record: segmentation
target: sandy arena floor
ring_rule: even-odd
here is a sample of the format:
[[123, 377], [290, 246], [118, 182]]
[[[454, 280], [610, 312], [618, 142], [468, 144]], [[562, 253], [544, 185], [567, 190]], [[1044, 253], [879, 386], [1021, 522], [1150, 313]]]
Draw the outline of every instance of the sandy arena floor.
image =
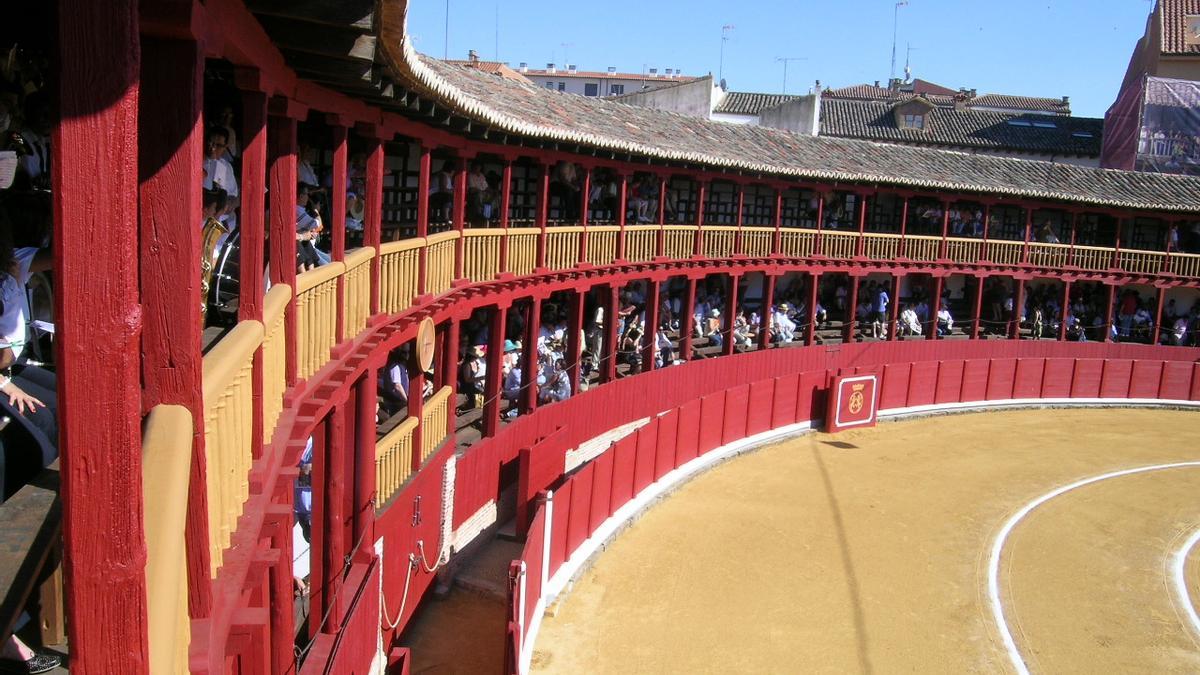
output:
[[[1044, 410], [958, 415], [892, 423], [839, 435], [811, 434], [735, 459], [685, 485], [618, 537], [545, 620], [534, 648], [535, 673], [607, 673], [1014, 672], [988, 596], [988, 566], [994, 540], [1007, 520], [1027, 504], [1061, 486], [1117, 470], [1200, 459], [1200, 413], [1141, 410]], [[1200, 672], [1200, 641], [1172, 584], [1171, 559], [1200, 524], [1200, 466], [1186, 466], [1103, 479], [1051, 498], [1015, 524], [1002, 547], [997, 574], [1000, 604], [1020, 658], [1035, 672]], [[1200, 597], [1200, 554], [1193, 550], [1184, 569], [1193, 599]]]

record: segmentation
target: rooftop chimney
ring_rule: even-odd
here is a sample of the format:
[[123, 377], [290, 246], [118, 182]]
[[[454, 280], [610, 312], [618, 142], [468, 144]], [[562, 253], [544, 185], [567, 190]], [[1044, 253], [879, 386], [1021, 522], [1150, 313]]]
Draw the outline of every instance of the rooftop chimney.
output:
[[815, 86], [814, 90], [819, 93], [822, 89], [821, 86], [821, 82], [818, 78], [815, 82]]
[[479, 59], [478, 53], [474, 49], [470, 49], [468, 55], [468, 60], [473, 63], [478, 63]]
[[658, 69], [656, 68], [650, 68], [649, 71], [649, 76], [652, 78], [657, 78], [658, 76]]
[[874, 83], [874, 87], [877, 88], [881, 87], [880, 86], [880, 81], [876, 80]]
[[1062, 99], [1062, 103], [1065, 104], [1069, 104], [1069, 96], [1063, 96]]
[[616, 67], [610, 66], [608, 67], [607, 68], [607, 73], [611, 75], [616, 73]]
[[549, 74], [554, 74], [557, 72], [556, 67], [554, 63], [548, 63], [546, 69]]
[[520, 62], [519, 65], [519, 72], [523, 73], [527, 73], [528, 71], [528, 66], [527, 62]]
[[577, 70], [577, 66], [574, 64], [567, 64], [568, 71], [571, 73], [575, 73]]

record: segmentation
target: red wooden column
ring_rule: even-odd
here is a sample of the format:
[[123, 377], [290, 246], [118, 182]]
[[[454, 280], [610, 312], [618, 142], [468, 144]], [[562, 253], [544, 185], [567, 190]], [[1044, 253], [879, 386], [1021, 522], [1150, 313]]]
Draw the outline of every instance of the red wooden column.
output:
[[989, 228], [991, 217], [990, 213], [992, 204], [989, 202], [984, 204], [983, 230], [979, 257], [981, 261], [988, 260], [988, 246], [987, 248]]
[[1118, 216], [1116, 216], [1117, 223], [1114, 244], [1114, 249], [1109, 268], [1116, 269], [1120, 267], [1120, 257], [1122, 226], [1122, 219]]
[[484, 390], [484, 402], [482, 424], [483, 437], [493, 437], [499, 429], [500, 397], [503, 378], [503, 362], [507, 313], [508, 305], [498, 305], [491, 312], [487, 358], [487, 369]]
[[1062, 299], [1062, 305], [1060, 315], [1060, 324], [1058, 336], [1058, 341], [1065, 341], [1067, 338], [1067, 319], [1070, 307], [1070, 293], [1072, 282], [1069, 280], [1064, 280], [1064, 285]]
[[736, 316], [738, 307], [737, 300], [737, 294], [740, 275], [736, 274], [729, 274], [729, 290], [726, 296], [725, 306], [722, 310], [724, 315], [722, 319], [724, 326], [720, 329], [723, 339], [721, 355], [730, 355], [734, 353], [733, 335], [734, 320]]
[[540, 180], [538, 189], [536, 217], [535, 225], [540, 229], [540, 233], [538, 243], [536, 268], [545, 270], [546, 264], [547, 240], [547, 226], [550, 197], [549, 191], [550, 179], [550, 165], [539, 159]]
[[[242, 93], [242, 171], [240, 179], [240, 265], [238, 321], [252, 320], [262, 321], [264, 309], [264, 250], [266, 226], [266, 213], [267, 99], [257, 71], [246, 69], [236, 69], [235, 80]], [[264, 439], [263, 396], [264, 368], [262, 345], [255, 350], [251, 372], [252, 410], [251, 438]], [[262, 445], [256, 442], [253, 447], [256, 460], [262, 454]]]
[[522, 373], [521, 384], [522, 388], [517, 403], [521, 414], [527, 414], [533, 412], [537, 406], [537, 380], [539, 365], [538, 340], [541, 328], [540, 323], [542, 307], [542, 298], [538, 296], [532, 296], [530, 300], [529, 311], [526, 322], [526, 328], [519, 367]]
[[[269, 121], [268, 145], [270, 212], [270, 272], [272, 284], [282, 284], [295, 288], [296, 272], [296, 218], [295, 214], [296, 192], [296, 120], [301, 114], [301, 110], [284, 99], [271, 99], [270, 106], [272, 114]], [[294, 293], [288, 302], [285, 316], [286, 368], [286, 383], [290, 386], [297, 381], [297, 330], [296, 301]]]
[[865, 227], [867, 212], [867, 193], [859, 193], [858, 207], [859, 205], [858, 224], [858, 236], [855, 247], [855, 257], [861, 257], [864, 255], [865, 243]]
[[[208, 550], [208, 522], [201, 342], [203, 328], [199, 306], [202, 298], [198, 265], [201, 255], [200, 228], [202, 168], [205, 138], [202, 116], [203, 58], [196, 41], [145, 37], [142, 44], [141, 81], [149, 95], [138, 100], [138, 115], [143, 122], [136, 143], [129, 144], [129, 152], [136, 152], [141, 185], [136, 214], [140, 213], [140, 286], [142, 302], [141, 364], [143, 387], [142, 406], [145, 411], [159, 404], [181, 405], [191, 412], [194, 431], [186, 532], [190, 608], [195, 619], [207, 616], [211, 606], [211, 580]], [[110, 224], [97, 233], [108, 237], [115, 225]], [[66, 191], [80, 190], [84, 183], [63, 186]], [[98, 270], [94, 261], [87, 269]]]
[[1026, 216], [1021, 260], [1021, 264], [1028, 264], [1029, 258], [1030, 242], [1032, 227], [1032, 215], [1033, 211], [1031, 207], [1026, 204], [1025, 209]]
[[[340, 600], [343, 576], [344, 558], [346, 551], [341, 529], [346, 520], [344, 505], [348, 472], [345, 460], [347, 426], [354, 429], [353, 418], [350, 425], [346, 424], [347, 413], [353, 413], [345, 401], [334, 406], [327, 419], [325, 440], [322, 458], [326, 465], [324, 487], [326, 492], [323, 513], [314, 509], [314, 528], [324, 528], [323, 547], [313, 546], [313, 554], [321, 556], [323, 562], [319, 582], [323, 589], [320, 615], [315, 604], [311, 616], [315, 621], [314, 626], [321, 625], [320, 616], [327, 612], [321, 632], [336, 635], [342, 622], [345, 608]], [[314, 484], [314, 491], [322, 488]]]
[[1013, 312], [1011, 319], [1010, 336], [1011, 339], [1020, 339], [1021, 317], [1024, 307], [1024, 296], [1025, 284], [1024, 279], [1016, 279], [1016, 290], [1014, 295]]
[[934, 290], [932, 302], [930, 306], [931, 320], [931, 329], [927, 338], [933, 340], [938, 339], [938, 321], [937, 316], [941, 308], [941, 299], [944, 281], [944, 277], [939, 276], [934, 277]]
[[1071, 231], [1069, 243], [1068, 255], [1065, 264], [1067, 266], [1073, 266], [1075, 263], [1075, 252], [1079, 211], [1071, 211], [1072, 216]]
[[[421, 144], [418, 162], [418, 174], [416, 224], [416, 238], [422, 238], [427, 237], [429, 233], [429, 192], [431, 180], [432, 148], [429, 144]], [[418, 249], [418, 295], [425, 295], [428, 291], [428, 246], [423, 246]]]
[[[333, 261], [343, 261], [345, 257], [345, 230], [348, 146], [347, 141], [347, 126], [351, 123], [344, 121], [339, 115], [327, 115], [327, 121], [331, 128], [333, 147], [332, 177], [330, 192], [331, 224], [331, 257]], [[345, 321], [345, 275], [338, 276], [336, 290], [335, 339], [341, 342]]]
[[508, 233], [510, 219], [509, 214], [511, 202], [511, 196], [513, 157], [506, 155], [503, 160], [500, 213], [500, 226], [505, 232], [501, 239], [499, 270], [502, 274], [508, 271], [509, 250], [510, 244]]
[[[70, 667], [81, 672], [148, 673], [147, 608], [141, 474], [141, 386], [139, 333], [142, 325], [138, 278], [138, 85], [140, 65], [138, 3], [131, 0], [98, 3], [76, 0], [58, 3], [58, 97], [62, 121], [54, 128], [51, 146], [54, 201], [54, 259], [62, 274], [56, 275], [56, 324], [61, 327], [55, 343], [59, 371], [58, 394], [60, 409], [72, 411], [59, 419], [66, 585], [72, 592], [66, 608], [70, 643]], [[198, 230], [198, 216], [192, 213], [186, 222]], [[192, 81], [195, 72], [174, 73]]]
[[806, 319], [807, 323], [806, 345], [811, 346], [816, 343], [817, 322], [816, 315], [816, 307], [819, 298], [820, 272], [815, 272], [811, 274], [811, 285], [810, 285]]
[[743, 230], [744, 224], [744, 200], [745, 186], [742, 182], [735, 183], [737, 190], [737, 210], [735, 222], [737, 229], [735, 237], [734, 254], [739, 255], [745, 255], [744, 244], [744, 234]]
[[668, 180], [667, 176], [659, 174], [659, 193], [657, 219], [659, 225], [659, 229], [657, 235], [656, 252], [656, 256], [665, 256], [665, 238], [666, 240], [665, 221], [666, 217], [665, 213], [668, 194], [667, 186]]
[[694, 239], [693, 256], [699, 256], [703, 254], [703, 236], [704, 216], [707, 194], [707, 187], [702, 176], [697, 181], [696, 221], [697, 231]]
[[626, 237], [628, 193], [629, 174], [625, 170], [621, 170], [618, 175], [619, 179], [619, 189], [617, 214], [617, 222], [619, 229], [616, 254], [616, 260], [621, 261], [626, 261]]
[[458, 368], [459, 364], [461, 324], [458, 318], [453, 316], [448, 319], [446, 330], [444, 331], [445, 339], [442, 349], [440, 366], [442, 370], [441, 378], [443, 385], [451, 387], [447, 419], [447, 435], [451, 437], [455, 436], [456, 428], [458, 381]]
[[975, 291], [974, 306], [974, 315], [972, 319], [971, 339], [979, 339], [983, 309], [983, 294], [986, 277], [976, 276], [977, 283]]
[[618, 320], [620, 285], [615, 284], [609, 284], [604, 294], [605, 298], [602, 349], [599, 359], [598, 367], [601, 383], [611, 382], [616, 379], [616, 363], [620, 337], [618, 329]]
[[898, 319], [900, 307], [901, 280], [905, 274], [897, 274], [893, 276], [892, 291], [889, 306], [889, 319], [887, 329], [887, 341], [895, 341], [898, 337]]
[[679, 344], [680, 359], [685, 362], [690, 360], [692, 355], [692, 343], [695, 324], [694, 319], [695, 299], [697, 279], [693, 277], [688, 277], [687, 281], [680, 325]]
[[[364, 215], [364, 246], [375, 247], [377, 254], [370, 263], [370, 311], [373, 316], [380, 314], [381, 280], [381, 262], [378, 253], [382, 240], [383, 183], [385, 164], [385, 148], [377, 128], [373, 125], [358, 125], [357, 130], [360, 135], [366, 138], [367, 148]], [[426, 221], [428, 217], [428, 197], [427, 187], [420, 191], [426, 194]], [[425, 283], [423, 274], [419, 283]]]
[[460, 279], [464, 278], [465, 252], [465, 234], [467, 175], [469, 157], [460, 152], [454, 181], [452, 215], [453, 223], [459, 235], [455, 243], [455, 256], [454, 279]]
[[[910, 202], [910, 197], [905, 195], [902, 208], [902, 215], [900, 227], [900, 239], [898, 245], [898, 257], [902, 258], [906, 256], [907, 251], [906, 240], [906, 234]], [[889, 333], [889, 339], [891, 339], [891, 333]]]
[[944, 260], [947, 255], [947, 242], [949, 223], [949, 212], [951, 204], [948, 200], [942, 203], [943, 211], [943, 220], [940, 240], [939, 245], [938, 260]]
[[1114, 307], [1116, 300], [1116, 291], [1117, 289], [1115, 284], [1108, 284], [1108, 289], [1106, 306], [1105, 311], [1105, 322], [1103, 328], [1103, 334], [1100, 340], [1102, 342], [1112, 342], [1112, 330]]
[[860, 277], [851, 275], [850, 280], [850, 291], [847, 302], [843, 339], [846, 343], [855, 341], [855, 333], [857, 317], [856, 312], [858, 301], [858, 294], [860, 282]]
[[818, 193], [818, 201], [816, 227], [816, 234], [814, 238], [814, 244], [813, 251], [814, 255], [822, 255], [822, 235], [824, 215], [824, 193]]
[[1161, 322], [1165, 301], [1166, 289], [1160, 286], [1157, 290], [1157, 296], [1156, 309], [1154, 317], [1154, 321], [1151, 333], [1152, 345], [1158, 345], [1162, 332]]
[[567, 346], [567, 354], [565, 354], [572, 395], [580, 393], [580, 383], [583, 321], [584, 317], [584, 296], [586, 289], [577, 288], [572, 293], [572, 297], [568, 307]]
[[579, 223], [583, 230], [580, 236], [580, 244], [577, 261], [582, 262], [587, 262], [589, 209], [592, 166], [582, 166], [583, 175], [582, 186], [580, 197], [580, 216]]
[[773, 225], [774, 229], [771, 252], [775, 255], [780, 255], [782, 252], [782, 245], [781, 238], [783, 198], [784, 191], [782, 187], [776, 185], [775, 190], [775, 197], [773, 217]]
[[[374, 530], [377, 487], [375, 467], [376, 435], [376, 411], [378, 391], [378, 365], [370, 364], [354, 387], [356, 392], [354, 462], [352, 473], [354, 477], [353, 510], [351, 515], [353, 524], [352, 541], [362, 543], [352, 553], [356, 562], [366, 562], [374, 556], [373, 544], [375, 540]], [[454, 400], [451, 396], [448, 416], [453, 417]]]
[[[403, 365], [409, 377], [409, 385], [407, 391], [408, 400], [406, 413], [408, 417], [419, 421], [423, 418], [425, 377], [416, 357], [415, 350], [410, 350], [409, 358]], [[440, 430], [434, 429], [425, 429], [423, 424], [418, 424], [413, 430], [411, 442], [413, 450], [411, 460], [411, 468], [413, 472], [418, 471], [423, 463], [422, 452], [424, 436], [429, 433], [438, 434]]]
[[763, 294], [758, 331], [758, 349], [768, 349], [770, 345], [770, 330], [772, 310], [772, 304], [775, 290], [777, 275], [769, 272], [763, 274]]
[[657, 333], [660, 320], [659, 313], [661, 304], [660, 291], [660, 282], [655, 279], [651, 279], [646, 282], [644, 325], [641, 362], [641, 368], [643, 372], [649, 372], [655, 369], [655, 358], [658, 351], [657, 346]]

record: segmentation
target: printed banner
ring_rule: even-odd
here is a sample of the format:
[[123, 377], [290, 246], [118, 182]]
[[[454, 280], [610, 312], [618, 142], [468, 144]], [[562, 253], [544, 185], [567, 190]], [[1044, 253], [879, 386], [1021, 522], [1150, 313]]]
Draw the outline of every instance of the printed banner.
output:
[[834, 433], [850, 428], [875, 426], [878, 385], [878, 376], [874, 374], [869, 375], [839, 376], [834, 379], [832, 389], [833, 395], [829, 397], [830, 405], [827, 415], [827, 432]]

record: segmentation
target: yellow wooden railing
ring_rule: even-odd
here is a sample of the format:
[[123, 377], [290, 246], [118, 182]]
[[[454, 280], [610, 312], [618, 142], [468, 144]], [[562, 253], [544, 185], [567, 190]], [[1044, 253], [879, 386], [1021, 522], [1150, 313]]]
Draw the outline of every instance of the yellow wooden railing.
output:
[[976, 263], [980, 258], [982, 246], [982, 241], [978, 239], [954, 238], [947, 238], [947, 258], [952, 261], [960, 263]]
[[270, 441], [283, 408], [283, 397], [286, 387], [286, 346], [285, 320], [288, 303], [291, 298], [291, 287], [284, 285], [274, 285], [266, 295], [264, 305], [263, 374], [263, 443]]
[[587, 231], [587, 262], [596, 265], [605, 265], [610, 264], [616, 259], [617, 241], [619, 234], [619, 226], [588, 226]]
[[413, 473], [413, 433], [418, 424], [417, 418], [407, 418], [376, 442], [376, 470], [377, 510], [382, 509]]
[[450, 231], [427, 236], [426, 241], [427, 271], [425, 292], [432, 294], [442, 294], [449, 291], [454, 274], [455, 266], [455, 242], [458, 238], [458, 231]]
[[1113, 253], [1113, 249], [1090, 246], [1078, 246], [1077, 244], [1072, 255], [1072, 265], [1086, 270], [1101, 271], [1106, 270], [1110, 267]]
[[507, 231], [508, 241], [508, 250], [505, 271], [519, 276], [530, 275], [537, 266], [538, 239], [541, 231], [537, 228], [511, 228]]
[[635, 225], [626, 227], [626, 260], [633, 262], [647, 262], [653, 260], [656, 255], [658, 236], [661, 227], [657, 225]]
[[671, 258], [680, 259], [690, 258], [693, 254], [695, 244], [696, 226], [686, 225], [671, 225], [663, 227], [665, 231], [664, 255]]
[[858, 236], [858, 232], [844, 232], [833, 230], [823, 230], [822, 235], [822, 251], [825, 256], [835, 259], [849, 259], [853, 257]]
[[745, 227], [742, 233], [742, 254], [753, 257], [765, 257], [771, 255], [774, 236], [774, 228], [756, 227]]
[[[381, 277], [380, 300], [380, 311], [384, 313], [398, 313], [410, 307], [419, 290], [419, 263], [420, 249], [425, 243], [424, 239], [418, 238], [385, 243], [380, 247], [380, 273]], [[453, 274], [453, 249], [452, 244], [450, 249], [449, 272]], [[432, 273], [433, 259], [428, 257], [427, 262]]]
[[505, 231], [500, 229], [468, 229], [463, 231], [465, 249], [463, 264], [464, 275], [473, 282], [484, 282], [495, 278], [499, 274], [502, 241]]
[[1045, 243], [1030, 243], [1028, 263], [1041, 267], [1060, 268], [1066, 265], [1070, 250], [1069, 245]]
[[1200, 255], [1194, 254], [1172, 253], [1170, 257], [1169, 271], [1173, 274], [1181, 276], [1194, 277], [1200, 277]]
[[864, 256], [868, 258], [888, 260], [895, 259], [898, 255], [901, 238], [899, 234], [876, 233], [866, 233], [864, 237], [863, 248]]
[[428, 459], [441, 444], [447, 434], [451, 387], [445, 386], [435, 393], [425, 402], [421, 416], [421, 458], [422, 462]]
[[306, 379], [314, 374], [329, 360], [331, 351], [336, 342], [337, 280], [344, 272], [346, 266], [341, 262], [333, 262], [297, 276], [297, 298], [296, 302], [298, 343], [297, 369], [299, 378]]
[[1157, 273], [1162, 270], [1164, 253], [1136, 250], [1121, 250], [1118, 254], [1119, 269], [1136, 274], [1150, 274]]
[[253, 400], [252, 389], [253, 356], [263, 341], [264, 333], [263, 325], [257, 321], [249, 320], [238, 323], [203, 359], [203, 385], [205, 450], [210, 555], [212, 562], [211, 573], [214, 578], [222, 564], [224, 551], [228, 546], [249, 491], [249, 471], [252, 465], [254, 444], [260, 440], [252, 437]]
[[546, 267], [551, 270], [563, 270], [575, 267], [579, 258], [581, 235], [584, 228], [577, 226], [555, 226], [547, 230], [546, 249]]
[[1023, 241], [999, 240], [989, 240], [987, 246], [988, 257], [990, 261], [998, 264], [1015, 265], [1020, 264], [1024, 245]]
[[781, 251], [784, 256], [798, 258], [810, 257], [814, 253], [816, 230], [785, 228], [781, 230]]
[[341, 341], [351, 339], [365, 329], [370, 312], [371, 292], [371, 262], [375, 255], [375, 249], [371, 247], [363, 247], [347, 252], [344, 259], [345, 275], [343, 282], [343, 331]]
[[911, 260], [926, 261], [933, 261], [937, 260], [941, 241], [940, 237], [933, 236], [913, 235], [906, 235], [904, 243], [905, 257]]
[[153, 408], [147, 416], [143, 427], [142, 454], [143, 515], [147, 556], [145, 572], [147, 597], [147, 621], [150, 673], [187, 674], [190, 631], [185, 533], [193, 443], [193, 423], [191, 413], [184, 406], [160, 405]]
[[724, 258], [733, 255], [737, 231], [737, 227], [715, 226], [707, 226], [703, 228], [702, 245], [702, 252], [705, 257]]

